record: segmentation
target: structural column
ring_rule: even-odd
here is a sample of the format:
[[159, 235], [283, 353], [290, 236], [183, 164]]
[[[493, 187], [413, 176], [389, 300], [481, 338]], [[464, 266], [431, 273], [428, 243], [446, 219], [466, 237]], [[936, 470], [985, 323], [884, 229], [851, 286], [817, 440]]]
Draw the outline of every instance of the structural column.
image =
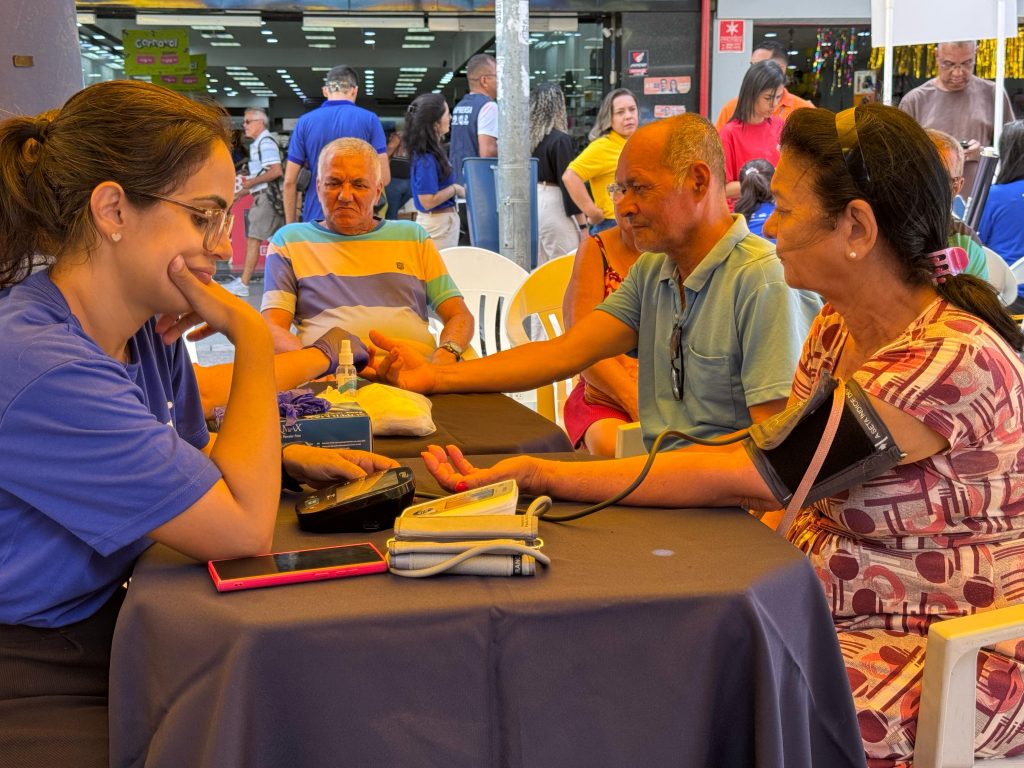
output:
[[83, 87], [81, 60], [74, 0], [3, 0], [3, 20], [0, 24], [0, 118], [16, 114], [35, 114], [61, 105], [74, 93]]

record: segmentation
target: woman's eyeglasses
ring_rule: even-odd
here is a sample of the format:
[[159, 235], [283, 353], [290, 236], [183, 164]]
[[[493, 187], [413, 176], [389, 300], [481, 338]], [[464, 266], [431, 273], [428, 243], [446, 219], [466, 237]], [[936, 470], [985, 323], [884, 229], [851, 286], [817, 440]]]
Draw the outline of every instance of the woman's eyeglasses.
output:
[[136, 192], [139, 196], [171, 203], [186, 209], [205, 219], [205, 226], [203, 246], [207, 251], [215, 251], [226, 231], [230, 232], [235, 217], [225, 209], [219, 208], [203, 208], [172, 198], [154, 193]]

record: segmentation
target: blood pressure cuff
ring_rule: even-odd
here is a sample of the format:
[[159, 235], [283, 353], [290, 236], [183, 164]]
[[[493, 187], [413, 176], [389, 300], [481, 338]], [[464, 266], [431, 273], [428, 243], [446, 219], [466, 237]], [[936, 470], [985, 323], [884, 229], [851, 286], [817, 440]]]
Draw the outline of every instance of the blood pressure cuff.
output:
[[[802, 479], [823, 436], [828, 419], [836, 381], [826, 374], [821, 379], [809, 398], [750, 428], [744, 445], [756, 468], [782, 506], [787, 505]], [[804, 501], [805, 505], [864, 483], [898, 464], [903, 454], [859, 385], [852, 380], [846, 382], [845, 401], [838, 429], [817, 477]]]

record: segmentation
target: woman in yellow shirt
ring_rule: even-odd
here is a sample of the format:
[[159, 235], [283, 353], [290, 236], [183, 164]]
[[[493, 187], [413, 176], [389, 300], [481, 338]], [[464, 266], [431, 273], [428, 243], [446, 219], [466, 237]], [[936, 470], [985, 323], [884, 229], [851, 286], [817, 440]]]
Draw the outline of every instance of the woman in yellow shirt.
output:
[[[605, 97], [599, 110], [596, 122], [589, 135], [591, 142], [569, 165], [562, 178], [566, 190], [576, 204], [583, 212], [590, 227], [590, 233], [595, 234], [615, 225], [613, 202], [607, 192], [607, 186], [613, 182], [618, 158], [626, 141], [639, 125], [638, 105], [634, 94], [627, 89], [620, 88], [612, 91]], [[590, 194], [585, 185], [586, 181], [590, 183]]]

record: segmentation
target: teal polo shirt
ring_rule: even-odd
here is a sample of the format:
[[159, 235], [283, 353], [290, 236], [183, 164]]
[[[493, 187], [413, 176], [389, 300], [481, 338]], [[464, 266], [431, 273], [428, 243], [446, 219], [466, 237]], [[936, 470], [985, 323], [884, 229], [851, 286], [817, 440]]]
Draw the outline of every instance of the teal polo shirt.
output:
[[[685, 307], [679, 298], [677, 266], [665, 254], [644, 253], [630, 270], [620, 287], [597, 307], [632, 328], [638, 336], [637, 348], [631, 353], [639, 360], [639, 413], [644, 441], [648, 449], [661, 431], [671, 427], [707, 439], [750, 426], [749, 406], [788, 397], [805, 336], [822, 304], [817, 294], [790, 289], [783, 279], [783, 269], [770, 242], [751, 234], [743, 217], [734, 214], [732, 226], [684, 281]], [[684, 380], [682, 401], [674, 400], [671, 385], [671, 338], [677, 322], [681, 327]]]

